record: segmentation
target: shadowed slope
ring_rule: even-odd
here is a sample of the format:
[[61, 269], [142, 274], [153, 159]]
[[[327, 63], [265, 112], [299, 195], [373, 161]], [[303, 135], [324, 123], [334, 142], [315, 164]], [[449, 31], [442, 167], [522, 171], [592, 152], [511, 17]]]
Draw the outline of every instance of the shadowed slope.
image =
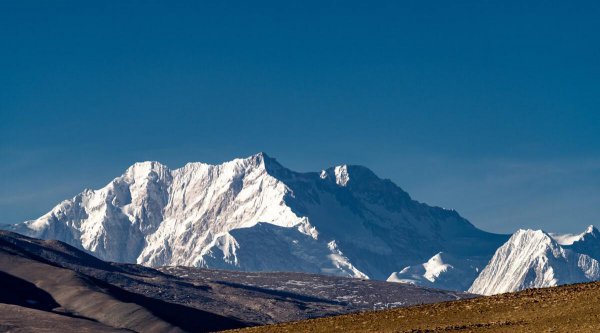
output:
[[4, 292], [0, 293], [0, 303], [11, 304], [28, 307], [45, 311], [50, 311], [60, 306], [52, 297], [52, 296], [32, 283], [1, 271], [0, 272], [0, 285]]
[[[13, 284], [1, 285], [3, 289], [18, 285], [26, 298], [24, 301], [12, 300], [11, 303], [27, 305], [27, 300], [33, 298], [44, 299], [31, 307], [51, 311], [60, 305], [63, 311], [70, 315], [82, 316], [109, 326], [143, 332], [210, 331], [244, 326], [235, 320], [192, 308], [170, 303], [129, 292], [118, 287], [89, 276], [65, 268], [57, 267], [45, 259], [27, 251], [27, 249], [42, 250], [33, 240], [29, 241], [24, 237], [8, 237], [4, 232], [0, 244], [0, 268], [4, 277]], [[110, 265], [106, 263], [102, 264], [98, 260], [81, 253], [55, 252], [51, 247], [43, 251], [43, 255], [64, 256], [73, 260], [86, 259], [92, 264], [103, 266]], [[20, 247], [16, 244], [27, 245], [27, 247]], [[64, 250], [70, 250], [67, 246]]]
[[[313, 274], [276, 272], [270, 273], [250, 273], [246, 272], [202, 269], [189, 267], [164, 267], [159, 270], [138, 265], [103, 262], [73, 247], [57, 241], [35, 239], [9, 232], [0, 232], [0, 271], [27, 283], [29, 287], [41, 290], [55, 303], [45, 307], [54, 312], [90, 318], [111, 325], [121, 324], [131, 329], [148, 331], [152, 329], [141, 324], [158, 323], [190, 331], [206, 331], [289, 321], [382, 308], [394, 307], [459, 299], [474, 296], [465, 293], [444, 291], [408, 285]], [[127, 306], [121, 310], [110, 312], [121, 306]], [[139, 322], [138, 318], [147, 318], [143, 323]]]
[[131, 332], [130, 330], [114, 328], [88, 319], [76, 318], [55, 313], [11, 304], [4, 304], [0, 303], [0, 332], [8, 332], [15, 333], [28, 332], [45, 333], [66, 332], [89, 333], [104, 333]]

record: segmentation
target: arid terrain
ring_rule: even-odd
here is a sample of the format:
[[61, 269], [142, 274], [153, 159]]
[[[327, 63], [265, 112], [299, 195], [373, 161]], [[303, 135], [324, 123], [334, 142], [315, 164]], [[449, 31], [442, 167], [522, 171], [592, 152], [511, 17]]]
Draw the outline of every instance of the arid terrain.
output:
[[428, 332], [600, 332], [600, 282], [595, 282], [540, 289], [533, 289], [487, 297], [379, 311], [374, 311], [301, 321], [297, 322], [244, 329], [241, 332], [405, 332], [409, 333]]
[[370, 310], [460, 299], [474, 295], [385, 282], [300, 273], [255, 273], [180, 267], [164, 267], [158, 270], [138, 265], [110, 263], [98, 259], [73, 247], [57, 241], [39, 240], [0, 230], [0, 332], [43, 331], [52, 332], [113, 331], [123, 329], [140, 332], [213, 331], [291, 321]]
[[257, 273], [178, 267], [164, 267], [158, 270], [136, 265], [108, 263], [60, 242], [39, 240], [7, 232], [0, 233], [0, 331], [21, 332], [37, 331], [42, 332], [101, 332], [130, 331], [149, 332], [212, 331], [239, 329], [243, 332], [547, 332], [600, 332], [600, 282], [578, 284], [474, 298], [474, 295], [423, 288], [402, 284], [299, 273]]

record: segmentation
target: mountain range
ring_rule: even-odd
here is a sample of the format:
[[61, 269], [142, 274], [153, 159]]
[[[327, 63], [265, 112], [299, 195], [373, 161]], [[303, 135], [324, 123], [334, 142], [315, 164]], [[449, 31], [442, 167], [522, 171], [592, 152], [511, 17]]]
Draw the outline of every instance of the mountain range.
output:
[[104, 260], [150, 266], [185, 266], [250, 271], [281, 271], [314, 273], [409, 283], [450, 290], [468, 290], [474, 293], [488, 294], [598, 279], [598, 231], [592, 227], [581, 235], [552, 235], [539, 231], [518, 231], [512, 236], [491, 233], [478, 229], [455, 211], [431, 206], [417, 201], [390, 180], [380, 178], [363, 166], [341, 165], [316, 172], [302, 173], [291, 171], [263, 152], [249, 157], [214, 165], [202, 163], [189, 163], [178, 169], [171, 169], [157, 162], [136, 163], [100, 190], [85, 190], [73, 198], [62, 202], [40, 218], [13, 225], [8, 229], [31, 237], [60, 240]]

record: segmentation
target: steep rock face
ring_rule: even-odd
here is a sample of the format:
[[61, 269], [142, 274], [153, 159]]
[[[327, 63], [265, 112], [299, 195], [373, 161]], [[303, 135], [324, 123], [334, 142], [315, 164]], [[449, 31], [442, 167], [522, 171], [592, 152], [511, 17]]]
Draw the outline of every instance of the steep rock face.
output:
[[572, 250], [563, 248], [548, 234], [539, 230], [519, 230], [503, 245], [498, 249], [488, 264], [470, 287], [469, 292], [488, 295], [514, 291], [530, 288], [537, 288], [554, 286], [562, 284], [591, 281], [600, 279], [600, 265], [598, 261], [585, 254], [576, 253]]
[[238, 159], [218, 165], [190, 163], [179, 169], [171, 170], [157, 162], [139, 162], [99, 191], [87, 190], [70, 200], [64, 201], [39, 219], [12, 226], [12, 230], [34, 237], [60, 240], [87, 251], [104, 260], [137, 263], [152, 266], [174, 265], [268, 271], [300, 271], [379, 279], [385, 279], [393, 272], [401, 268], [425, 262], [440, 251], [454, 258], [456, 262], [489, 259], [496, 248], [506, 240], [508, 236], [486, 233], [476, 228], [454, 211], [426, 205], [412, 200], [408, 194], [388, 180], [382, 180], [365, 167], [344, 165], [313, 173], [297, 173], [283, 167], [275, 160], [262, 153], [243, 159]]

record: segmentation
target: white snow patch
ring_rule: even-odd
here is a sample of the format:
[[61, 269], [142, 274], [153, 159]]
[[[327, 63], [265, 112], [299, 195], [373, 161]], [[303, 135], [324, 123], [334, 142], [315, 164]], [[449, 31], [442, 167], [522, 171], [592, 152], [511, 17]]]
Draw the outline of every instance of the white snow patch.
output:
[[347, 165], [343, 165], [341, 166], [336, 166], [334, 170], [335, 175], [336, 179], [336, 183], [341, 186], [346, 186], [350, 179], [350, 178]]

